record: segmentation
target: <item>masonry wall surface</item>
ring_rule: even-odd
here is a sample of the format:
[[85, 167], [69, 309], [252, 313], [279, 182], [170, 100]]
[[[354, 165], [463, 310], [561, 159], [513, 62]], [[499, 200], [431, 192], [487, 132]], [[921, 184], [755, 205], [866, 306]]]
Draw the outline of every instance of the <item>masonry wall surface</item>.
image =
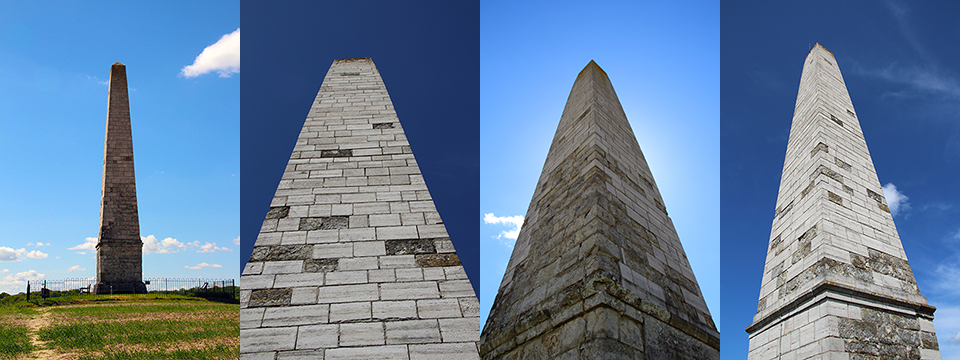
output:
[[[933, 309], [920, 293], [886, 202], [855, 111], [833, 54], [817, 43], [805, 59], [781, 180], [757, 309], [753, 324], [749, 326], [751, 359], [793, 358], [800, 359], [817, 357], [847, 359], [900, 354], [906, 358], [939, 359], [936, 342], [912, 342], [926, 336], [919, 332], [920, 323], [932, 334]], [[905, 350], [889, 342], [890, 326], [898, 328], [909, 349]], [[862, 329], [859, 335], [851, 335], [852, 328]], [[833, 311], [841, 307], [850, 311]]]
[[719, 336], [653, 178], [607, 75], [592, 60], [579, 75], [572, 89], [496, 299], [481, 336], [481, 357], [487, 359], [709, 359], [719, 357]]
[[108, 110], [105, 134], [100, 221], [97, 249], [97, 282], [92, 291], [97, 294], [110, 293], [146, 293], [146, 288], [142, 280], [142, 242], [140, 238], [134, 167], [131, 125], [125, 65], [118, 62], [112, 66], [109, 87]]
[[369, 58], [335, 60], [331, 66], [305, 122], [254, 247], [254, 251], [241, 276], [241, 359], [477, 359], [480, 328], [478, 301], [430, 195], [376, 66]]

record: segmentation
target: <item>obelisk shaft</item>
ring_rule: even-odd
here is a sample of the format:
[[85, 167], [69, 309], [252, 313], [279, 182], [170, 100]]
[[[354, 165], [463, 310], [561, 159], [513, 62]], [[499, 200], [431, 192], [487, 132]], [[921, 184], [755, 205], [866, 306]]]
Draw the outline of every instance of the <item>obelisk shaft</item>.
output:
[[142, 282], [142, 242], [140, 237], [133, 155], [132, 136], [126, 73], [124, 65], [118, 62], [112, 66], [109, 88], [108, 110], [105, 134], [100, 221], [97, 249], [97, 282], [95, 293], [120, 292], [145, 292], [145, 287]]
[[932, 321], [934, 310], [920, 293], [886, 202], [855, 111], [835, 57], [818, 43], [805, 58], [785, 159], [756, 314], [747, 331], [750, 335], [749, 359], [814, 358], [871, 356], [939, 359]]
[[479, 304], [430, 194], [377, 68], [370, 58], [336, 59], [327, 73], [301, 131], [241, 279], [241, 353], [243, 358], [406, 359], [476, 359], [480, 327]]
[[580, 73], [572, 88], [517, 241], [481, 339], [481, 356], [485, 359], [535, 358], [590, 359], [648, 358], [704, 359], [719, 358], [719, 337], [658, 189], [611, 83], [605, 72], [592, 61]]

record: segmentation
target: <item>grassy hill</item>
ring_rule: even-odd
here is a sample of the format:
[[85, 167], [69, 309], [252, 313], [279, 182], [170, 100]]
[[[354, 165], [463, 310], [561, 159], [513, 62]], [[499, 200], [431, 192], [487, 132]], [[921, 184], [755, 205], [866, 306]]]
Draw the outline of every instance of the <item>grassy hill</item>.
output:
[[78, 295], [44, 299], [33, 298], [29, 301], [4, 301], [0, 308], [0, 359], [56, 358], [62, 359], [237, 359], [239, 351], [239, 304], [216, 302], [194, 296], [152, 293], [137, 295]]

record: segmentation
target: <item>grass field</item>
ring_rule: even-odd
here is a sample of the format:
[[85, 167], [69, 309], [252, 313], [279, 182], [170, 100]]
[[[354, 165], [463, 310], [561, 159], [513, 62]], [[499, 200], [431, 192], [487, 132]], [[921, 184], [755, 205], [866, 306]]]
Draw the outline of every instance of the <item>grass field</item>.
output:
[[0, 358], [16, 358], [33, 350], [32, 344], [28, 335], [29, 330], [27, 326], [28, 320], [36, 314], [36, 311], [30, 308], [8, 307], [0, 307]]
[[179, 295], [147, 294], [143, 295], [115, 295], [101, 296], [83, 295], [48, 299], [38, 303], [22, 303], [0, 307], [0, 358], [41, 358], [49, 357], [77, 359], [237, 359], [239, 350], [239, 305], [213, 302], [200, 298]]

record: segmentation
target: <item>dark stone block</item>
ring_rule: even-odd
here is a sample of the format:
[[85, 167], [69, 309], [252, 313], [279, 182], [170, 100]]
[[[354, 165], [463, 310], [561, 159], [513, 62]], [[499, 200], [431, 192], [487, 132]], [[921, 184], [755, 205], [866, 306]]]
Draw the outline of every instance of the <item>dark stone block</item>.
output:
[[305, 260], [304, 265], [304, 272], [331, 272], [336, 271], [339, 261], [338, 259], [330, 258], [324, 259], [309, 259]]
[[284, 218], [288, 216], [289, 210], [289, 206], [284, 206], [282, 207], [274, 207], [270, 208], [270, 209], [266, 215], [265, 219], [275, 219]]
[[450, 266], [462, 265], [456, 254], [444, 253], [446, 254], [432, 254], [416, 255], [416, 259], [418, 266], [425, 267]]
[[842, 198], [838, 195], [834, 193], [828, 191], [828, 196], [829, 200], [833, 202], [839, 204], [837, 205], [842, 205]]
[[327, 230], [348, 228], [349, 224], [349, 216], [337, 216], [335, 217], [317, 217], [301, 218], [298, 230], [304, 231], [317, 230]]
[[274, 261], [297, 260], [311, 259], [313, 252], [313, 245], [288, 245], [286, 246], [255, 247], [251, 257], [250, 261]]
[[250, 297], [249, 306], [254, 307], [285, 306], [290, 304], [292, 293], [292, 289], [286, 288], [280, 289], [265, 289], [253, 290]]
[[376, 123], [372, 124], [373, 128], [374, 129], [390, 129], [394, 128], [394, 124], [392, 123]]
[[321, 150], [321, 158], [342, 157], [349, 157], [353, 156], [352, 153], [352, 149], [342, 149], [338, 150]]
[[429, 254], [433, 254], [437, 253], [433, 239], [416, 239], [414, 240], [385, 240], [385, 246], [386, 254], [390, 255]]

